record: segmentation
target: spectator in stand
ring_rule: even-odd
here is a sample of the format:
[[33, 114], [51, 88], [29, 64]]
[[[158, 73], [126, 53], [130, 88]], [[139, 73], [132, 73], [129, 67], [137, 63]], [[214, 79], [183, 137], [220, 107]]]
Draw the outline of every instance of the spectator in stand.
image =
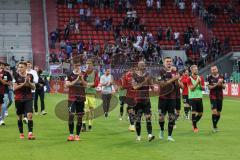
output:
[[112, 29], [112, 22], [113, 20], [111, 16], [109, 16], [106, 21], [106, 23], [107, 31], [113, 30]]
[[183, 13], [184, 15], [185, 7], [185, 2], [182, 0], [181, 0], [178, 5], [179, 5], [179, 8], [182, 14]]
[[118, 13], [122, 13], [123, 9], [123, 0], [119, 0], [118, 3]]
[[55, 63], [59, 62], [57, 56], [58, 55], [54, 52], [50, 54], [50, 61], [51, 63]]
[[163, 38], [163, 29], [160, 27], [159, 26], [157, 33], [158, 41], [161, 41]]
[[126, 12], [133, 7], [131, 7], [131, 2], [130, 4], [129, 0], [127, 0], [125, 5], [126, 11]]
[[158, 14], [160, 12], [161, 8], [161, 0], [157, 0], [156, 3], [156, 7]]
[[79, 41], [77, 44], [77, 52], [78, 54], [82, 54], [83, 52], [84, 46], [82, 42], [83, 41]]
[[180, 32], [176, 31], [174, 33], [174, 37], [175, 45], [180, 39]]
[[67, 40], [69, 38], [70, 28], [69, 30], [69, 25], [65, 25], [64, 30], [64, 40]]
[[97, 56], [100, 54], [100, 47], [99, 43], [95, 43], [94, 46], [94, 55]]
[[114, 10], [115, 4], [115, 0], [109, 0], [110, 5], [109, 3], [110, 9]]
[[67, 42], [66, 48], [67, 58], [68, 59], [70, 59], [72, 56], [73, 51], [72, 44], [71, 42]]
[[167, 27], [166, 32], [166, 40], [170, 41], [171, 39], [172, 30], [171, 27]]
[[86, 20], [85, 19], [85, 12], [84, 8], [80, 8], [79, 13], [81, 22], [82, 21]]
[[57, 35], [56, 31], [54, 31], [50, 33], [50, 38], [51, 42], [50, 43], [50, 47], [51, 49], [55, 49], [55, 44], [57, 40]]
[[60, 45], [60, 49], [65, 49], [66, 48], [66, 44], [64, 40], [61, 40]]
[[75, 24], [76, 22], [74, 18], [72, 16], [69, 20], [69, 26], [71, 31], [73, 31], [75, 28]]
[[12, 56], [10, 60], [10, 70], [14, 72], [16, 71], [16, 65], [18, 62], [15, 58], [15, 56]]
[[91, 19], [92, 13], [90, 8], [88, 8], [86, 14], [86, 20], [89, 24], [91, 21]]
[[74, 4], [75, 0], [67, 0], [67, 3], [68, 9], [72, 9], [74, 6]]
[[96, 17], [95, 22], [95, 26], [97, 32], [101, 26], [100, 18], [98, 17]]
[[79, 23], [77, 21], [75, 24], [75, 28], [74, 32], [75, 34], [79, 34], [80, 33], [79, 28]]
[[151, 10], [153, 6], [153, 0], [148, 0], [146, 1], [147, 11], [151, 11]]
[[197, 1], [195, 0], [191, 2], [193, 3], [191, 4], [192, 8], [192, 13], [195, 15], [197, 11], [198, 5]]

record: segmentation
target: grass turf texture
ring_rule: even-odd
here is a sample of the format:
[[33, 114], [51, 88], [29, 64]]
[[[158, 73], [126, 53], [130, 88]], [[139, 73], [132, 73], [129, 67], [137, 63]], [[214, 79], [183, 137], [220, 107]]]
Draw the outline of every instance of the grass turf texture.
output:
[[[234, 98], [226, 97], [224, 102], [223, 113], [219, 125], [220, 133], [212, 133], [212, 128], [209, 98], [204, 98], [204, 115], [199, 124], [200, 133], [193, 134], [191, 127], [191, 122], [181, 119], [177, 123], [177, 129], [174, 130], [173, 135], [176, 141], [174, 143], [166, 141], [167, 135], [167, 123], [165, 123], [166, 132], [164, 141], [160, 141], [158, 137], [159, 132], [158, 117], [155, 113], [153, 117], [153, 133], [157, 139], [150, 143], [147, 141], [147, 137], [145, 123], [142, 123], [142, 142], [135, 142], [136, 134], [128, 132], [128, 122], [126, 118], [122, 121], [118, 121], [119, 107], [112, 111], [108, 119], [106, 119], [102, 116], [94, 121], [94, 127], [92, 132], [81, 133], [81, 142], [67, 142], [68, 130], [67, 122], [60, 120], [55, 116], [54, 110], [56, 103], [67, 97], [65, 95], [53, 94], [46, 96], [46, 106], [48, 114], [45, 116], [34, 116], [34, 132], [37, 138], [34, 142], [26, 139], [20, 141], [17, 125], [14, 106], [11, 106], [9, 116], [6, 120], [6, 126], [0, 126], [0, 153], [1, 159], [13, 160], [29, 159], [40, 160], [53, 159], [57, 160], [72, 159], [91, 159], [96, 160], [135, 159], [142, 160], [140, 159], [179, 160], [226, 160], [224, 159], [233, 160], [240, 158], [240, 136], [239, 119], [240, 107], [239, 105], [240, 99]], [[152, 98], [152, 110], [157, 111], [157, 98]], [[24, 124], [25, 136], [26, 137], [27, 126]]]

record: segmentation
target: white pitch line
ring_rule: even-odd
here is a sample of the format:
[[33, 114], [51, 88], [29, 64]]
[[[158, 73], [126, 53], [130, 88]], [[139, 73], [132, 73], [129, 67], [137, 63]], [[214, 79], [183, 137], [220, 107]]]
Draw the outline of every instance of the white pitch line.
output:
[[240, 102], [240, 100], [223, 100], [223, 101], [236, 102]]

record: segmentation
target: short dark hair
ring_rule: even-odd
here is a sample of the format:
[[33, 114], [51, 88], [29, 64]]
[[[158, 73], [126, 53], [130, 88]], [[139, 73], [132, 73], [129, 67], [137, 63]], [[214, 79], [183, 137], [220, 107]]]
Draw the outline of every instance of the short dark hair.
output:
[[172, 57], [166, 56], [168, 57], [164, 57], [163, 60], [165, 61], [167, 59], [172, 59]]
[[23, 65], [27, 66], [27, 62], [23, 61], [21, 61], [17, 64], [20, 65], [20, 64]]
[[216, 65], [211, 65], [211, 67], [209, 68], [218, 67]]
[[32, 62], [30, 61], [26, 61], [26, 63], [31, 63], [32, 65]]

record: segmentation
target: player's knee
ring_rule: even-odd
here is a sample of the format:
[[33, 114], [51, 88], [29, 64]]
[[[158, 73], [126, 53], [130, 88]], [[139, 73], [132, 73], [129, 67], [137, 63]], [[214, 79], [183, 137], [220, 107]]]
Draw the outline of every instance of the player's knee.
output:
[[212, 114], [216, 114], [217, 116], [218, 113], [216, 109], [213, 109], [212, 112]]
[[159, 116], [159, 120], [160, 122], [164, 122], [165, 116], [164, 114], [160, 114]]
[[145, 116], [146, 118], [146, 120], [147, 122], [151, 121], [151, 115], [150, 114]]
[[32, 120], [32, 113], [28, 113], [27, 115], [27, 119], [30, 120]]
[[175, 115], [173, 114], [169, 114], [168, 120], [170, 121], [168, 122], [172, 122], [171, 123], [175, 121]]

